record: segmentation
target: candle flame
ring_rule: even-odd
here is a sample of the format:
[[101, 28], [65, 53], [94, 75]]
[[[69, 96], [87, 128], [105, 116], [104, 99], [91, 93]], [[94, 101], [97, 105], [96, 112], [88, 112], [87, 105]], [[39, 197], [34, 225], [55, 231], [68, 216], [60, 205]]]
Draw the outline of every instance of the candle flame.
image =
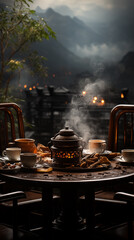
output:
[[86, 95], [86, 91], [82, 91], [82, 95], [85, 96]]
[[124, 94], [122, 92], [121, 94], [121, 98], [123, 99], [124, 98]]

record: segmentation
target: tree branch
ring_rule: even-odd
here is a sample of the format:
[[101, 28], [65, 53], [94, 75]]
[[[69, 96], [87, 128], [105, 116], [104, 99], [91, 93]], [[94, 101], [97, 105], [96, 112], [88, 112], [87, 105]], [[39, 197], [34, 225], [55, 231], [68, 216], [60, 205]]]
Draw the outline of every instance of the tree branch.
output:
[[8, 58], [8, 63], [16, 53], [19, 52], [22, 47], [27, 43], [28, 39], [25, 39], [19, 46], [16, 50], [14, 50]]

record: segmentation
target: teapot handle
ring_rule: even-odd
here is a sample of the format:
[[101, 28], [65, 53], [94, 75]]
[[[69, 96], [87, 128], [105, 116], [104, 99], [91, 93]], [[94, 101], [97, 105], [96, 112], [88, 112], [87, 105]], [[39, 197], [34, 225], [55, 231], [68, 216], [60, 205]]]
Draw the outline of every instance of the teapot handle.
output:
[[49, 141], [48, 143], [48, 147], [51, 148], [52, 144], [52, 141]]

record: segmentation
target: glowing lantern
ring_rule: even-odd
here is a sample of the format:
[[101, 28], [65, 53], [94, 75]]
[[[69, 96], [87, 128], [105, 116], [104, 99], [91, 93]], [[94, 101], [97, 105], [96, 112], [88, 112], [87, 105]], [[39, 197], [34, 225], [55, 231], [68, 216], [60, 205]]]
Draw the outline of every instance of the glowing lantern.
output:
[[103, 105], [105, 104], [105, 100], [103, 98], [101, 101], [102, 106]]
[[55, 136], [51, 138], [51, 143], [50, 141], [51, 147], [51, 151], [53, 162], [53, 166], [63, 167], [63, 168], [68, 166], [77, 165], [79, 162], [81, 158], [83, 146], [82, 148], [82, 138], [75, 134], [73, 130], [67, 127], [64, 128], [66, 129], [61, 129]]
[[98, 98], [96, 96], [93, 98], [96, 102]]
[[124, 98], [124, 94], [122, 92], [121, 94], [121, 98], [123, 99]]
[[86, 91], [82, 91], [82, 95], [85, 96], [86, 95]]

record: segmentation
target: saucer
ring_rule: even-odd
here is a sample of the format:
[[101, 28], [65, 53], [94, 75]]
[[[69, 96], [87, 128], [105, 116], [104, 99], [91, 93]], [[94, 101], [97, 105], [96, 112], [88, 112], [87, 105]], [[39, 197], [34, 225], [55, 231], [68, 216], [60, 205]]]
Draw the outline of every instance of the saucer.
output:
[[4, 157], [0, 157], [0, 160], [7, 161], [11, 163], [19, 162], [20, 160], [20, 158], [16, 160], [13, 160], [12, 158], [12, 160], [7, 157], [8, 156], [2, 156]]
[[50, 166], [46, 164], [35, 164], [35, 166], [31, 167], [25, 167], [22, 165], [21, 169], [26, 172], [34, 172], [43, 173], [47, 173], [52, 172], [53, 168]]
[[119, 156], [114, 159], [117, 160], [119, 163], [129, 165], [133, 165], [134, 164], [134, 160], [130, 161], [126, 161], [122, 156]]
[[[83, 149], [83, 155], [93, 154], [92, 153], [89, 149]], [[101, 155], [105, 155], [106, 156], [110, 154], [112, 152], [110, 151], [106, 150], [102, 153], [98, 153]]]

